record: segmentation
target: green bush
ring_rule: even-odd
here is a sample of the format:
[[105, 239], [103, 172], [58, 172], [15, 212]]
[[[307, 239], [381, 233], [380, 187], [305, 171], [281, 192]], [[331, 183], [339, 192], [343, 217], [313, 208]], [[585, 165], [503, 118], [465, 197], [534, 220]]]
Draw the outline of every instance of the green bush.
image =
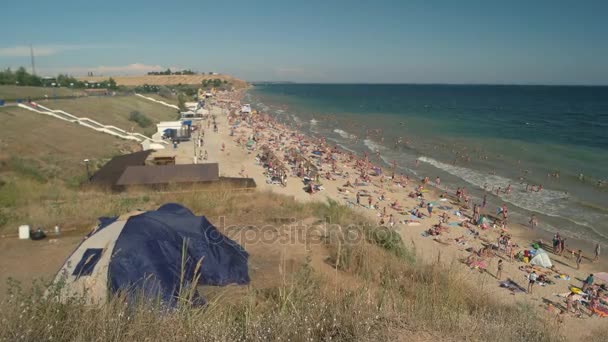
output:
[[9, 168], [13, 171], [18, 174], [35, 180], [39, 182], [45, 182], [47, 179], [46, 175], [41, 171], [41, 166], [39, 162], [35, 160], [31, 159], [16, 157], [12, 157], [9, 162]]
[[143, 114], [142, 114], [138, 111], [132, 111], [129, 116], [129, 121], [136, 122], [140, 127], [144, 128], [149, 126], [152, 125], [152, 120], [151, 120]]

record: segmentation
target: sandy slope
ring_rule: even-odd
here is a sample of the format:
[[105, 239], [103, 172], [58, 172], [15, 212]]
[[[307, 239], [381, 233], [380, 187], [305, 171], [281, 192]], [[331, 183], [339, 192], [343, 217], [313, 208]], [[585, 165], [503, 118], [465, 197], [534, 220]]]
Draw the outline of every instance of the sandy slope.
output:
[[225, 80], [233, 84], [237, 88], [243, 88], [248, 84], [244, 81], [228, 75], [178, 75], [132, 76], [108, 76], [81, 77], [77, 78], [82, 81], [87, 81], [100, 82], [105, 81], [110, 77], [111, 77], [116, 81], [118, 86], [135, 86], [147, 84], [150, 85], [176, 85], [180, 84], [189, 85], [196, 85], [201, 84], [204, 79], [216, 79]]

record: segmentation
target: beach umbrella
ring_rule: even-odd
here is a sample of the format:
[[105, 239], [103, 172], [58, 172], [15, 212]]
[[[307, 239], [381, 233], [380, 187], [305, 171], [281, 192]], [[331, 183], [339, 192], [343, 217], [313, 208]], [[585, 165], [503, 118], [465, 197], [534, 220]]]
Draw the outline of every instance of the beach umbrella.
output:
[[606, 272], [599, 272], [594, 274], [594, 278], [601, 280], [607, 283], [608, 283], [608, 273]]

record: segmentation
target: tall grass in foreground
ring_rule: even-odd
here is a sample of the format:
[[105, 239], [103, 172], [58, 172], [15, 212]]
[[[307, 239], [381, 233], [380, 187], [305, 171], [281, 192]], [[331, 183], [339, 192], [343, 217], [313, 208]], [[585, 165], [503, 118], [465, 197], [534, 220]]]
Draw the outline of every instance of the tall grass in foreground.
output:
[[325, 281], [317, 276], [307, 264], [279, 287], [257, 290], [253, 285], [238, 299], [230, 298], [230, 288], [212, 298], [205, 307], [192, 307], [185, 304], [169, 311], [143, 301], [128, 307], [119, 295], [104, 305], [86, 305], [82, 297], [60, 302], [44, 297], [38, 287], [24, 293], [14, 288], [13, 294], [0, 303], [0, 339], [14, 341], [68, 340], [89, 341], [201, 341], [272, 340], [311, 341], [328, 340], [353, 341], [374, 341], [423, 336], [458, 340], [497, 341], [558, 341], [557, 331], [549, 323], [537, 318], [530, 309], [498, 305], [488, 300], [477, 301], [474, 296], [462, 296], [467, 289], [451, 282], [451, 278], [438, 272], [429, 274], [422, 269], [415, 269], [409, 278], [396, 279], [388, 273], [384, 274], [382, 283], [364, 283], [358, 288], [336, 292], [327, 290]]
[[[71, 193], [56, 210], [56, 219], [95, 217], [93, 213], [123, 213], [137, 208], [152, 209], [165, 202], [180, 202], [198, 214], [210, 216], [224, 215], [234, 220], [234, 224], [268, 223], [277, 217], [316, 218], [318, 224], [329, 222], [324, 247], [328, 252], [328, 265], [335, 270], [336, 276], [348, 280], [348, 286], [336, 286], [336, 280], [305, 262], [298, 272], [286, 275], [280, 286], [257, 288], [255, 282], [245, 288], [227, 287], [207, 298], [208, 304], [202, 307], [190, 306], [191, 292], [185, 291], [176, 309], [166, 310], [153, 303], [141, 301], [127, 306], [122, 296], [115, 296], [103, 305], [91, 305], [82, 297], [59, 302], [44, 294], [44, 283], [25, 291], [14, 285], [10, 294], [0, 301], [0, 340], [17, 341], [66, 340], [89, 341], [201, 341], [268, 340], [316, 341], [320, 340], [365, 341], [424, 339], [491, 341], [560, 341], [559, 327], [554, 322], [539, 316], [533, 308], [498, 303], [481, 290], [472, 288], [453, 267], [445, 267], [439, 264], [424, 264], [414, 259], [415, 251], [407, 250], [397, 234], [391, 230], [373, 226], [363, 217], [336, 202], [303, 204], [286, 197], [268, 193], [235, 193], [219, 189], [213, 192], [175, 193], [131, 193], [102, 196], [95, 192]], [[347, 238], [346, 233], [357, 233], [362, 239], [352, 240]]]

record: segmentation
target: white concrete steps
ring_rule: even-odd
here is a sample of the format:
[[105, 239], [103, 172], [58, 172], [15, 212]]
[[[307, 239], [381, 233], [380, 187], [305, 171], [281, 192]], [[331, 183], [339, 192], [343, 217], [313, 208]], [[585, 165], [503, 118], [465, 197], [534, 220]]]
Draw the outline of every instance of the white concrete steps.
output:
[[161, 104], [165, 106], [173, 108], [177, 110], [179, 110], [179, 108], [177, 105], [173, 105], [166, 102], [149, 97], [139, 94], [136, 93], [135, 95], [148, 100], [151, 101]]
[[151, 138], [139, 133], [131, 133], [117, 127], [110, 125], [105, 125], [95, 120], [84, 117], [78, 117], [62, 110], [54, 110], [38, 104], [32, 106], [20, 103], [18, 106], [24, 109], [41, 114], [47, 115], [62, 120], [73, 123], [76, 123], [82, 126], [90, 128], [96, 131], [112, 135], [122, 139], [135, 141], [141, 143], [147, 142], [145, 146], [149, 146], [152, 143], [164, 145], [168, 145], [165, 141]]

